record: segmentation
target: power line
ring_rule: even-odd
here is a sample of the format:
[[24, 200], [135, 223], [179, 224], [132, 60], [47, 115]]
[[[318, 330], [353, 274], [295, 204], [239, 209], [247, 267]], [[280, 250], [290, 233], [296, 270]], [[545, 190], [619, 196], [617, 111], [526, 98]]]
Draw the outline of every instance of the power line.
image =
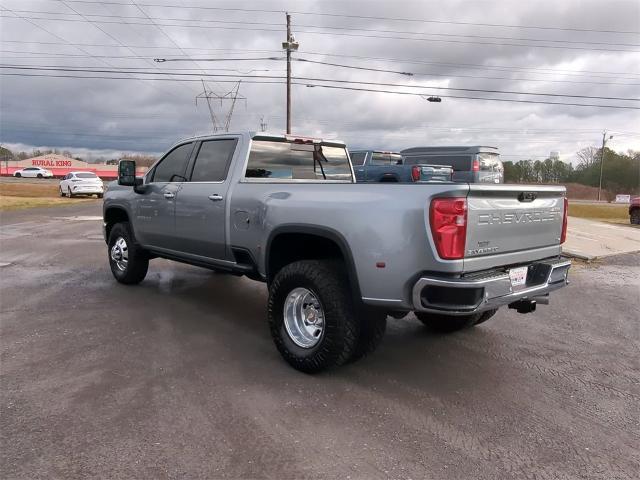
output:
[[[594, 78], [592, 74], [613, 75], [617, 76], [622, 75], [631, 75], [640, 76], [640, 73], [626, 72], [615, 72], [584, 70], [571, 70], [519, 67], [500, 65], [485, 65], [465, 63], [432, 62], [413, 59], [340, 54], [327, 52], [316, 52], [306, 51], [304, 55], [310, 55], [357, 59], [362, 60], [376, 60], [397, 63], [408, 63], [440, 66], [463, 67], [468, 69], [514, 71], [527, 71], [541, 75], [558, 74], [576, 76], [587, 76]], [[62, 45], [94, 47], [121, 48], [117, 45], [89, 43], [71, 43], [13, 40], [3, 40], [4, 43], [51, 45]], [[280, 50], [235, 49], [219, 48], [209, 48], [183, 47], [183, 50], [204, 51], [217, 51], [263, 53], [280, 53]], [[125, 45], [128, 47], [138, 49], [162, 49], [177, 50], [173, 47], [141, 45]], [[88, 55], [99, 58], [100, 56]], [[609, 78], [607, 77], [595, 77], [599, 78]]]
[[[196, 82], [201, 83], [201, 79], [197, 78], [191, 78], [155, 77], [144, 77], [122, 76], [118, 77], [101, 75], [94, 76], [82, 75], [68, 75], [46, 74], [7, 73], [3, 72], [0, 72], [0, 76], [29, 77], [68, 78], [75, 79], [93, 79], [116, 80], [158, 81], [189, 82]], [[264, 81], [244, 80], [243, 78], [243, 83], [258, 84], [282, 84], [287, 83], [283, 80], [279, 81]], [[223, 80], [217, 79], [216, 83], [237, 83], [237, 80]]]
[[503, 66], [497, 65], [486, 65], [463, 63], [433, 62], [410, 59], [403, 59], [384, 57], [377, 57], [357, 55], [351, 55], [330, 53], [310, 52], [303, 52], [307, 55], [312, 55], [359, 59], [364, 60], [377, 60], [390, 62], [409, 63], [444, 66], [462, 67], [474, 69], [489, 70], [495, 69], [500, 70], [505, 70], [541, 71], [550, 72], [545, 74], [557, 73], [575, 75], [584, 73], [585, 74], [629, 75], [633, 75], [640, 76], [640, 73], [624, 72], [606, 72], [600, 71], [578, 70], [569, 71], [567, 70]]
[[[128, 50], [135, 55], [137, 53], [129, 47], [124, 47], [124, 43], [122, 42], [116, 37], [101, 27], [98, 23], [93, 21], [83, 14], [79, 12], [72, 7], [66, 3], [66, 0], [61, 0], [62, 4], [84, 19], [89, 23], [95, 27], [107, 36]], [[156, 68], [155, 64], [152, 64], [153, 67]], [[147, 59], [147, 63], [151, 63]], [[182, 52], [185, 54], [187, 52]]]
[[[572, 80], [567, 80], [513, 77], [499, 77], [479, 75], [467, 75], [427, 72], [412, 72], [413, 76], [495, 80], [508, 80], [522, 82], [558, 83], [569, 84], [603, 85], [612, 86], [639, 86], [640, 83], [608, 82]], [[50, 52], [32, 52], [0, 49], [0, 53], [12, 53], [26, 55], [22, 56], [17, 55], [5, 57], [9, 59], [49, 59], [57, 57], [66, 58], [89, 58], [96, 59], [100, 58], [119, 59], [142, 59], [147, 60], [151, 57], [144, 55], [85, 55]], [[174, 58], [168, 57], [161, 61], [198, 62], [248, 61], [269, 60], [275, 61], [284, 59], [280, 57], [229, 58], [193, 57], [189, 56], [185, 58], [181, 57]], [[352, 66], [317, 61], [305, 60], [310, 63], [316, 63], [331, 66], [389, 73], [404, 73], [399, 71], [375, 68]], [[203, 68], [197, 69], [208, 71], [214, 70], [218, 71], [223, 70], [236, 71], [240, 73], [249, 73], [255, 71], [279, 71], [271, 69], [251, 69], [246, 72], [237, 69]], [[628, 78], [622, 77], [621, 80], [639, 80], [636, 78]], [[596, 78], [610, 78], [608, 77], [592, 77]]]
[[[633, 101], [638, 102], [640, 99], [634, 98], [568, 94], [517, 91], [505, 90], [463, 88], [417, 85], [378, 82], [358, 81], [335, 79], [327, 79], [312, 77], [291, 77], [297, 80], [323, 82], [391, 87], [414, 88], [434, 90], [457, 91], [463, 92], [537, 96], [606, 100]], [[86, 67], [51, 65], [34, 65], [0, 64], [0, 68], [15, 70], [33, 70], [52, 71], [98, 73], [127, 73], [141, 75], [156, 74], [182, 76], [199, 76], [199, 74], [187, 72], [176, 73], [170, 72], [150, 72], [139, 69], [133, 69], [125, 67], [117, 67], [111, 70]], [[242, 78], [279, 79], [283, 77], [246, 75]], [[217, 74], [203, 74], [207, 77], [238, 77], [234, 75]]]
[[[182, 49], [182, 48], [170, 35], [166, 33], [164, 29], [153, 20], [134, 0], [130, 0], [133, 5], [157, 28], [157, 30], [185, 55], [188, 55], [186, 51]], [[193, 62], [194, 64], [202, 70], [201, 66], [197, 62]]]
[[[375, 29], [352, 27], [343, 27], [324, 25], [318, 25], [296, 24], [297, 27], [306, 28], [312, 28], [334, 30], [342, 30], [415, 35], [472, 38], [499, 40], [512, 40], [532, 42], [559, 43], [615, 46], [640, 47], [640, 44], [636, 44], [613, 42], [600, 42], [584, 40], [544, 39], [538, 38], [516, 37], [509, 37], [478, 35], [460, 34], [436, 32], [421, 32], [401, 30]], [[82, 14], [83, 17], [113, 18], [138, 20], [146, 18], [154, 24], [154, 20], [180, 21], [190, 23], [209, 23], [228, 24], [249, 25], [272, 26], [279, 26], [279, 23], [267, 22], [254, 22], [187, 18], [167, 17], [151, 17], [140, 9], [145, 17], [137, 16], [94, 14]], [[54, 15], [68, 15], [67, 13], [61, 12], [38, 11], [32, 10], [13, 10], [17, 12], [26, 13]], [[139, 5], [134, 3], [135, 7]], [[183, 25], [187, 27], [190, 25]]]
[[[374, 35], [350, 33], [324, 32], [295, 29], [299, 33], [303, 33], [315, 35], [325, 35], [383, 39], [390, 40], [403, 40], [427, 42], [434, 42], [464, 44], [483, 45], [490, 45], [516, 47], [561, 49], [616, 52], [622, 52], [637, 53], [637, 50], [617, 49], [590, 47], [563, 46], [501, 42], [486, 42], [445, 39], [434, 39], [407, 37]], [[157, 25], [172, 27], [212, 29], [251, 31], [274, 32], [280, 32], [279, 29], [236, 27], [204, 25], [184, 25], [165, 23], [157, 23]], [[127, 25], [150, 25], [146, 22], [110, 21], [102, 20], [90, 22], [93, 23]], [[85, 20], [55, 18], [31, 16], [26, 18], [40, 20], [70, 22], [82, 22]], [[0, 18], [15, 18], [13, 17], [0, 15]]]
[[[67, 44], [75, 48], [79, 51], [87, 55], [91, 56], [92, 54], [80, 46], [76, 45], [73, 45], [64, 38], [58, 35], [28, 18], [22, 16], [14, 12], [10, 9], [0, 5], [3, 10], [12, 13], [16, 17], [21, 19], [50, 35], [54, 37], [63, 42], [63, 44]], [[99, 59], [98, 61], [110, 67], [115, 67], [110, 63], [103, 59]], [[177, 98], [173, 92], [167, 92], [172, 96]], [[154, 86], [153, 88], [158, 88]], [[132, 51], [134, 54], [136, 53]]]
[[[395, 17], [386, 17], [319, 12], [289, 11], [290, 14], [302, 15], [373, 20], [403, 21], [404, 22], [458, 25], [492, 27], [526, 29], [567, 31], [578, 32], [590, 32], [624, 34], [638, 34], [638, 31], [625, 31], [606, 29], [597, 29], [570, 27], [563, 27], [489, 23], [435, 20]], [[235, 11], [253, 13], [266, 13], [281, 14], [286, 12], [284, 10], [235, 8], [226, 7], [196, 6], [144, 3], [143, 6], [166, 8], [189, 9], [224, 11]], [[126, 3], [109, 1], [75, 0], [66, 0], [76, 3], [93, 4], [130, 5]], [[53, 1], [62, 1], [60, 0], [50, 0]]]
[[[475, 75], [466, 75], [442, 74], [427, 72], [407, 72], [349, 65], [332, 63], [299, 58], [292, 59], [297, 61], [330, 66], [387, 73], [393, 73], [411, 76], [436, 76], [448, 78], [466, 78], [479, 79], [502, 80], [512, 80], [526, 82], [570, 83], [571, 84], [587, 84], [608, 85], [635, 86], [640, 84], [628, 83], [606, 82], [597, 82], [566, 80], [540, 79], [532, 79], [512, 77], [491, 77]], [[196, 59], [200, 62], [208, 61], [215, 62], [232, 61], [259, 60], [259, 58], [251, 59], [203, 58]], [[154, 59], [159, 62], [175, 62], [190, 61], [189, 58], [160, 58], [162, 59]], [[282, 58], [276, 57], [263, 57], [262, 60], [282, 60]]]
[[[640, 110], [640, 107], [609, 105], [588, 104], [556, 102], [528, 100], [493, 98], [464, 96], [442, 95], [437, 96], [444, 98], [466, 99], [492, 101], [535, 104], [556, 105], [591, 107], [611, 108], [616, 109], [631, 109]], [[424, 97], [424, 94], [421, 94], [413, 92], [404, 92], [388, 90], [380, 90], [364, 88], [348, 87], [317, 84], [300, 83], [294, 82], [294, 84], [315, 87], [344, 90], [394, 94]]]
[[[311, 63], [344, 68], [378, 72], [387, 73], [391, 73], [409, 76], [413, 76], [413, 73], [394, 70], [382, 69], [338, 64], [299, 58], [291, 58], [292, 61]], [[198, 61], [210, 61], [215, 62], [226, 61], [267, 60], [276, 61], [283, 60], [283, 57], [266, 57], [261, 59], [238, 59], [216, 58], [206, 58], [198, 59]], [[164, 58], [158, 58], [154, 61], [162, 63], [167, 62], [176, 62], [189, 61], [189, 59], [173, 58], [166, 59]]]
[[[517, 99], [510, 99], [487, 97], [481, 97], [446, 95], [439, 95], [440, 97], [445, 98], [491, 101], [538, 104], [605, 108], [638, 110], [640, 107], [625, 106], [604, 104], [589, 104], [527, 100]], [[306, 86], [344, 90], [405, 95], [423, 97], [425, 93], [407, 92], [388, 90], [377, 90], [373, 89], [319, 84], [313, 84], [306, 82], [292, 82], [292, 84]], [[0, 72], [0, 75], [23, 77], [52, 77], [61, 78], [94, 79], [131, 80], [131, 78], [127, 77], [87, 76], [71, 75], [8, 73]], [[246, 83], [269, 84], [281, 84], [285, 81], [266, 81], [242, 80]], [[150, 76], [147, 80], [189, 81], [200, 81], [196, 79], [152, 78]], [[229, 80], [217, 80], [222, 83], [235, 83], [235, 81]], [[135, 77], [134, 79], [139, 80], [145, 79]]]

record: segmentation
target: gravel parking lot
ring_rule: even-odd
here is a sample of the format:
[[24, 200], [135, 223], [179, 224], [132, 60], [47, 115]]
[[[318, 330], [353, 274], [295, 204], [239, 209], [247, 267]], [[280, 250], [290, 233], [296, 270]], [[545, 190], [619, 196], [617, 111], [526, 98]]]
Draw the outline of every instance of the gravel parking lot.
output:
[[640, 255], [617, 256], [592, 266], [577, 265], [572, 272], [572, 285], [555, 293], [549, 306], [541, 306], [535, 314], [521, 315], [505, 309], [476, 329], [445, 336], [429, 333], [413, 316], [389, 322], [388, 334], [376, 354], [355, 364], [317, 376], [304, 375], [286, 366], [273, 346], [265, 319], [266, 288], [257, 282], [155, 259], [146, 280], [136, 288], [119, 285], [111, 278], [101, 233], [99, 202], [80, 205], [3, 213], [0, 218], [1, 410], [0, 478], [301, 478], [566, 479], [636, 479], [640, 470], [640, 375], [639, 337]]

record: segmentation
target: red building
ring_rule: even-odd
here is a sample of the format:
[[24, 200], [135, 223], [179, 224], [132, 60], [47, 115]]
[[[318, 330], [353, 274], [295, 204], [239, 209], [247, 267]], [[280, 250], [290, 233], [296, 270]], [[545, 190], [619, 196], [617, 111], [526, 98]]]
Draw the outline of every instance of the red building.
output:
[[[64, 177], [68, 173], [74, 171], [83, 171], [92, 172], [102, 178], [107, 180], [117, 178], [117, 165], [97, 164], [93, 164], [56, 154], [48, 154], [19, 161], [0, 162], [0, 174], [3, 176], [13, 176], [14, 172], [23, 168], [30, 167], [40, 167], [51, 171], [55, 177], [60, 178]], [[141, 176], [147, 171], [147, 167], [141, 167], [137, 169], [137, 174]]]

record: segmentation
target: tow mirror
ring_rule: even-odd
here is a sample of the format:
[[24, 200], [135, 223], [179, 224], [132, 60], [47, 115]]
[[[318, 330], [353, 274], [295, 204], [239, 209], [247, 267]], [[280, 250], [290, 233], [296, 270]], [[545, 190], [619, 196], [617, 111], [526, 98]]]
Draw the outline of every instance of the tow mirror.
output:
[[120, 160], [118, 164], [118, 184], [124, 186], [136, 186], [136, 165], [135, 161], [131, 160]]

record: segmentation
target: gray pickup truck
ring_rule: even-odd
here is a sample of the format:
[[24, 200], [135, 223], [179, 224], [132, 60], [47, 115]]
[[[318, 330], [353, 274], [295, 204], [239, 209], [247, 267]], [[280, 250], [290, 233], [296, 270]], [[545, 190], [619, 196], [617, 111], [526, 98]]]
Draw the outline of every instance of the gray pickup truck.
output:
[[418, 319], [434, 331], [449, 332], [482, 323], [505, 304], [523, 314], [533, 311], [537, 303], [548, 303], [548, 293], [566, 285], [570, 263], [560, 255], [565, 235], [567, 206], [564, 187], [446, 183], [424, 184], [356, 184], [345, 145], [338, 142], [247, 132], [189, 138], [173, 146], [141, 179], [135, 177], [135, 161], [120, 161], [118, 182], [107, 190], [104, 203], [104, 231], [110, 267], [117, 282], [134, 285], [144, 280], [150, 259], [161, 257], [268, 283], [268, 322], [276, 346], [287, 362], [303, 372], [315, 372], [361, 358], [376, 349], [385, 332], [387, 316], [399, 318], [413, 311]]
[[434, 182], [453, 181], [453, 168], [447, 165], [421, 164], [405, 164], [403, 158], [400, 153], [370, 150], [350, 150], [350, 156], [357, 182], [399, 182], [403, 183], [420, 182]]

